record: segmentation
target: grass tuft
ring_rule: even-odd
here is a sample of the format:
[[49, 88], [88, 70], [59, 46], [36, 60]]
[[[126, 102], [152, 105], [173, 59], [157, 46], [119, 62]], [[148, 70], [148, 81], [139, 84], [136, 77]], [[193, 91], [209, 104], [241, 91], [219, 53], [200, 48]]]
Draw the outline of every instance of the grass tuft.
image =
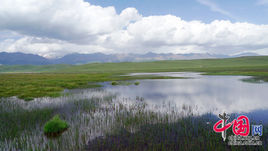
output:
[[141, 83], [137, 81], [138, 82], [133, 83], [136, 85], [139, 85]]
[[119, 82], [115, 81], [111, 82], [111, 85], [119, 85]]
[[44, 127], [44, 133], [49, 136], [55, 136], [63, 132], [69, 127], [66, 121], [60, 119], [59, 115], [55, 115], [52, 119], [47, 122]]

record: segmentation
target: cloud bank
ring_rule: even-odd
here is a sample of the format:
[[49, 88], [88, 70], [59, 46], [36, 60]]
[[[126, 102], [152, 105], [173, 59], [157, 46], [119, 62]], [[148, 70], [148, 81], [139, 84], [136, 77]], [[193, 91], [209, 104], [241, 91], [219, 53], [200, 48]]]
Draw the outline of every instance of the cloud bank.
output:
[[134, 8], [127, 8], [120, 12], [116, 12], [115, 7], [106, 7], [96, 6], [82, 0], [48, 0], [44, 1], [32, 0], [23, 1], [19, 0], [2, 0], [0, 7], [0, 51], [32, 53], [41, 55], [47, 57], [59, 57], [72, 52], [85, 53], [101, 52], [106, 53], [145, 53], [149, 51], [159, 53], [210, 53], [233, 54], [245, 51], [249, 51], [264, 54], [268, 54], [268, 25], [258, 25], [244, 22], [231, 22], [227, 20], [216, 20], [210, 23], [204, 23], [200, 21], [186, 21], [177, 16], [170, 15], [158, 16], [143, 16]]

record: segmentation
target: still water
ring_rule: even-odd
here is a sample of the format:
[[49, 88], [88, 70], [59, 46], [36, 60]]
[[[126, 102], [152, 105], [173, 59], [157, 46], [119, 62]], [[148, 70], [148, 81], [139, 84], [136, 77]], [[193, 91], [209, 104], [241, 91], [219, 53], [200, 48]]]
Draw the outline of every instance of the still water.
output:
[[142, 97], [147, 104], [152, 105], [162, 104], [168, 102], [178, 108], [183, 108], [183, 106], [192, 106], [194, 114], [202, 115], [207, 113], [211, 113], [215, 115], [225, 112], [230, 114], [234, 113], [241, 114], [245, 114], [249, 116], [249, 118], [256, 122], [268, 123], [268, 83], [252, 83], [244, 82], [241, 80], [250, 77], [243, 76], [215, 76], [201, 75], [198, 73], [181, 73], [169, 72], [167, 73], [135, 73], [130, 75], [134, 76], [149, 75], [161, 76], [184, 77], [187, 79], [175, 79], [143, 80], [139, 80], [140, 84], [138, 86], [134, 85], [125, 85], [113, 86], [108, 83], [104, 83], [104, 89], [109, 92], [114, 93], [120, 98], [131, 98]]

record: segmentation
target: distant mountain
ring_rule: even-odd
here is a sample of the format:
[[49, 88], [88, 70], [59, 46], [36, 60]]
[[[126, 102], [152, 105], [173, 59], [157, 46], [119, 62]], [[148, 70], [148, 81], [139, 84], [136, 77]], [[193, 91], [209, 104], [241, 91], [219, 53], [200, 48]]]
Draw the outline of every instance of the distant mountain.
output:
[[231, 56], [220, 55], [216, 55], [207, 53], [196, 53], [182, 54], [164, 53], [160, 53], [160, 54], [149, 52], [150, 53], [143, 54], [139, 54], [137, 55], [133, 54], [129, 54], [129, 61], [146, 61], [163, 60], [187, 60], [196, 59], [219, 58], [227, 58]]
[[38, 55], [31, 54], [17, 53], [12, 53], [0, 52], [0, 64], [7, 65], [39, 65], [43, 65], [50, 64], [49, 60], [45, 58]]
[[40, 56], [38, 55], [19, 53], [9, 53], [3, 52], [1, 53], [0, 54], [0, 65], [36, 65], [59, 64], [83, 64], [95, 62], [135, 62], [146, 61], [169, 60], [185, 60], [196, 59], [219, 58], [225, 58], [245, 56], [258, 56], [258, 54], [252, 53], [244, 53], [232, 56], [216, 54], [202, 53], [177, 54], [169, 53], [162, 53], [158, 54], [158, 53], [149, 52], [145, 54], [105, 54], [101, 53], [83, 54], [75, 53], [66, 55], [61, 58], [52, 59], [48, 59]]
[[259, 54], [250, 52], [244, 52], [246, 53], [242, 53], [231, 56], [234, 57], [238, 57], [251, 56], [259, 56]]
[[57, 59], [49, 60], [54, 64], [83, 64], [93, 62], [113, 62], [113, 61], [110, 55], [102, 54], [104, 53], [98, 53], [86, 54], [72, 53], [74, 54], [69, 54], [64, 56], [64, 57]]

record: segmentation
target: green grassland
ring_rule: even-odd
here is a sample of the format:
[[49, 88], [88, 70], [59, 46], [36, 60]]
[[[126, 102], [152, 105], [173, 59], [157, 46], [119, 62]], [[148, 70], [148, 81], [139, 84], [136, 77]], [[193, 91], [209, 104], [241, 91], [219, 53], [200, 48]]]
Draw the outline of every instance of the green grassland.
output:
[[17, 96], [22, 99], [30, 100], [36, 97], [42, 97], [47, 96], [54, 97], [59, 96], [64, 89], [100, 87], [96, 82], [116, 81], [157, 78], [169, 78], [167, 77], [153, 77], [149, 76], [143, 77], [119, 76], [125, 74], [139, 72], [181, 72], [185, 71], [204, 72], [204, 74], [215, 75], [245, 75], [254, 76], [254, 79], [268, 81], [268, 56], [258, 56], [256, 57], [246, 57], [222, 59], [211, 59], [189, 60], [162, 61], [146, 62], [134, 62], [112, 63], [94, 63], [82, 65], [56, 65], [34, 66], [30, 65], [10, 66], [0, 66], [0, 97], [4, 97]]

